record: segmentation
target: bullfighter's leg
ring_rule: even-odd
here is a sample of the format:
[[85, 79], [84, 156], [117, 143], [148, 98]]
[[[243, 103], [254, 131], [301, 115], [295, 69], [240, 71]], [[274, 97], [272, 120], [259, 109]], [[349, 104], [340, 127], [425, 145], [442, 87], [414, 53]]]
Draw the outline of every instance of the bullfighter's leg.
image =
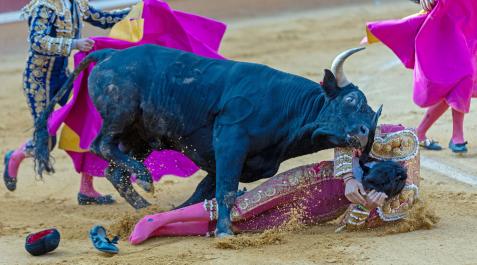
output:
[[131, 157], [122, 152], [119, 147], [119, 142], [118, 138], [113, 135], [107, 134], [108, 129], [104, 125], [100, 133], [97, 137], [93, 142], [91, 146], [91, 151], [96, 154], [103, 158], [128, 171], [132, 174], [135, 174], [137, 178], [136, 183], [140, 186], [147, 192], [153, 192], [154, 187], [152, 181], [152, 177], [148, 170], [142, 163]]
[[233, 205], [234, 205], [244, 162], [246, 158], [248, 147], [248, 137], [245, 131], [238, 125], [226, 126], [216, 125], [214, 129], [214, 144], [216, 163], [216, 195], [218, 206], [218, 216], [216, 232], [216, 237], [221, 237], [233, 235], [232, 226], [230, 218], [230, 212]]
[[208, 175], [204, 177], [200, 183], [198, 185], [195, 191], [189, 199], [185, 202], [176, 208], [181, 208], [197, 203], [204, 201], [205, 199], [209, 200], [214, 198], [215, 197], [216, 187], [216, 179], [215, 175], [209, 174]]
[[146, 208], [151, 205], [143, 197], [136, 192], [132, 185], [129, 172], [126, 171], [116, 166], [110, 165], [107, 170], [106, 177], [113, 185], [120, 195], [122, 197], [132, 206], [136, 209]]
[[[29, 139], [17, 149], [12, 151], [8, 151], [5, 155], [4, 160], [5, 167], [3, 176], [4, 178], [4, 182], [8, 190], [13, 191], [16, 189], [17, 177], [20, 166], [24, 159], [34, 157], [34, 149], [35, 147], [32, 139]], [[56, 143], [56, 137], [50, 137], [49, 146], [50, 152], [55, 147]]]
[[205, 236], [209, 233], [210, 223], [209, 221], [202, 222], [198, 221], [199, 222], [195, 222], [175, 223], [166, 225], [154, 231], [155, 232], [151, 235], [155, 237], [174, 236]]
[[93, 184], [94, 177], [86, 172], [82, 172], [81, 175], [80, 190], [77, 196], [77, 200], [79, 205], [91, 205], [89, 204], [106, 205], [113, 204], [117, 201], [110, 195], [103, 195], [96, 190]]
[[20, 165], [24, 159], [28, 157], [32, 157], [32, 148], [30, 148], [31, 144], [31, 140], [29, 140], [17, 149], [13, 151], [9, 151], [5, 154], [4, 161], [5, 166], [4, 171], [3, 178], [4, 176], [4, 182], [8, 190], [13, 191], [16, 189], [17, 177]]
[[142, 242], [151, 237], [156, 230], [160, 228], [169, 224], [179, 223], [196, 222], [201, 222], [210, 223], [210, 212], [204, 208], [204, 203], [199, 203], [187, 207], [165, 212], [149, 215], [147, 215], [137, 222], [128, 240], [133, 244], [138, 244]]

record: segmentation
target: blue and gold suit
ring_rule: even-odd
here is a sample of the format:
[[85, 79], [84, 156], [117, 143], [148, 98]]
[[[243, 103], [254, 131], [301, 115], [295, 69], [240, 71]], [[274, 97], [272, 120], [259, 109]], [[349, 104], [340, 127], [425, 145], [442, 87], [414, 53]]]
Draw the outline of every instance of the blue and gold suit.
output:
[[66, 80], [68, 75], [68, 58], [73, 47], [73, 40], [81, 37], [81, 31], [84, 21], [101, 28], [109, 28], [121, 20], [129, 13], [130, 9], [126, 9], [107, 12], [96, 9], [90, 6], [87, 0], [32, 0], [28, 5], [23, 8], [23, 16], [28, 18], [29, 32], [28, 38], [30, 43], [29, 54], [23, 80], [24, 91], [34, 120], [39, 116], [50, 100], [61, 87]]

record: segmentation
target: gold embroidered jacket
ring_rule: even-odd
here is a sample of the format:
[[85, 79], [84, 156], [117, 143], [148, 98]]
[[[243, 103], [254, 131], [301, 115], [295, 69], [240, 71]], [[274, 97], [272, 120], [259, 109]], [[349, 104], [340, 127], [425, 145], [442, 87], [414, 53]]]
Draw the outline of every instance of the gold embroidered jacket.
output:
[[73, 40], [81, 37], [81, 30], [85, 21], [95, 26], [103, 28], [109, 28], [121, 20], [128, 14], [130, 9], [126, 9], [108, 12], [98, 10], [90, 6], [87, 0], [32, 0], [28, 5], [23, 8], [23, 17], [28, 19], [29, 31], [28, 39], [30, 44], [29, 54], [23, 80], [24, 90], [30, 110], [35, 120], [56, 92], [66, 80], [67, 74], [68, 58], [73, 48]]
[[73, 39], [81, 37], [82, 21], [85, 21], [95, 26], [103, 28], [109, 28], [122, 19], [128, 14], [130, 9], [119, 10], [108, 12], [98, 10], [90, 6], [87, 0], [72, 0], [69, 9], [66, 0], [33, 0], [28, 5], [23, 8], [23, 16], [28, 18], [30, 33], [29, 39], [33, 53], [52, 56], [67, 56], [71, 53]]

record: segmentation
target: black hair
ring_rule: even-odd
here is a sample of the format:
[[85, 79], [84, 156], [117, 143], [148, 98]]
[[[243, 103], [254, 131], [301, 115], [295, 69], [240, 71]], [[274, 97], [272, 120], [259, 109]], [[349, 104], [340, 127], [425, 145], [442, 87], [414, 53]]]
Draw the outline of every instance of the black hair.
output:
[[378, 192], [384, 192], [389, 198], [393, 197], [401, 192], [405, 185], [407, 177], [407, 172], [405, 168], [400, 164], [396, 162], [390, 161], [381, 161], [376, 163], [377, 164], [370, 168], [364, 167], [364, 173], [362, 181], [363, 187], [367, 190], [374, 190]]

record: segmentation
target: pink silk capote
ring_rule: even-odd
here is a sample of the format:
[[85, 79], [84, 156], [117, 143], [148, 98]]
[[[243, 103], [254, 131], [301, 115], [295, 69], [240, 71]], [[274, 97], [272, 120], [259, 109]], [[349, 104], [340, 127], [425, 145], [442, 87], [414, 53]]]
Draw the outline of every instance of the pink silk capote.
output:
[[411, 16], [402, 19], [372, 22], [367, 24], [368, 31], [392, 50], [407, 68], [414, 69], [414, 89], [413, 98], [416, 104], [422, 107], [429, 107], [445, 100], [452, 108], [465, 113], [469, 112], [471, 98], [477, 96], [476, 76], [477, 28], [477, 1], [471, 0], [439, 0], [434, 9], [429, 13]]
[[[219, 59], [225, 59], [217, 52], [226, 29], [226, 24], [211, 19], [171, 9], [166, 2], [158, 0], [144, 0], [143, 16], [144, 24], [143, 38], [138, 42], [131, 42], [105, 37], [94, 37], [95, 45], [91, 52], [107, 48], [123, 49], [144, 44], [154, 44], [195, 53], [202, 56]], [[67, 125], [80, 137], [80, 145], [81, 149], [87, 149], [98, 134], [102, 124], [102, 120], [89, 95], [87, 84], [88, 76], [95, 65], [91, 65], [77, 77], [74, 83], [72, 96], [69, 102], [63, 107], [55, 111], [51, 116], [48, 123], [49, 135], [55, 135], [63, 122]], [[169, 174], [184, 177], [190, 176], [199, 169], [195, 164], [181, 153], [170, 150], [165, 150], [158, 152], [153, 152], [148, 158], [145, 163], [156, 181], [164, 175]], [[72, 158], [77, 172], [85, 172], [95, 176], [102, 176], [108, 163], [91, 153], [68, 152]], [[90, 53], [78, 52], [74, 57], [75, 67]]]

